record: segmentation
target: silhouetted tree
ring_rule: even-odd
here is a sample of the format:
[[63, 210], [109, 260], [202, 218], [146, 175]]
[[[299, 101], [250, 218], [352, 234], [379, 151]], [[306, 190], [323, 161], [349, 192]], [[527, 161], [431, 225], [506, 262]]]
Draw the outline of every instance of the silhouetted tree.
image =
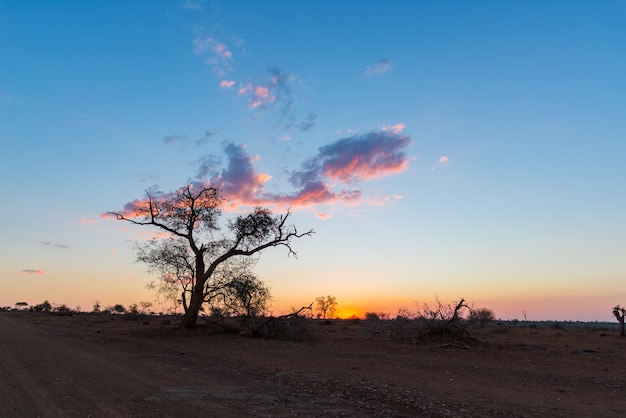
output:
[[112, 307], [112, 311], [119, 314], [125, 313], [126, 311], [125, 307], [121, 304], [116, 304]]
[[329, 296], [325, 297], [321, 296], [316, 298], [316, 306], [318, 310], [322, 312], [322, 318], [325, 319], [327, 314], [329, 314], [329, 318], [333, 318], [334, 314], [336, 310], [337, 302], [335, 297], [329, 295]]
[[613, 308], [613, 313], [620, 325], [620, 337], [625, 337], [626, 335], [625, 324], [626, 308], [620, 307], [620, 305], [618, 305]]
[[32, 306], [29, 310], [36, 312], [50, 312], [52, 309], [52, 305], [48, 302], [50, 301], [46, 300], [40, 304]]
[[27, 304], [29, 303], [21, 301], [23, 302], [18, 302], [15, 304], [16, 308], [16, 309], [20, 310], [27, 309], [25, 308], [29, 305]]
[[152, 307], [152, 303], [148, 301], [143, 301], [139, 303], [140, 309], [140, 313], [144, 314], [148, 314], [149, 313], [148, 309]]
[[101, 306], [100, 301], [96, 300], [93, 304], [92, 314], [93, 313], [100, 313], [101, 311]]
[[147, 192], [147, 202], [135, 201], [125, 208], [125, 212], [109, 212], [119, 219], [138, 225], [147, 225], [156, 227], [169, 234], [170, 238], [158, 239], [137, 246], [138, 260], [147, 263], [152, 270], [160, 273], [166, 287], [179, 287], [182, 302], [185, 312], [180, 327], [189, 329], [195, 325], [203, 304], [222, 294], [228, 289], [230, 274], [228, 267], [246, 265], [242, 259], [252, 256], [270, 247], [285, 246], [289, 254], [296, 255], [291, 246], [291, 239], [311, 235], [313, 230], [298, 234], [296, 227], [287, 223], [291, 212], [273, 217], [269, 210], [257, 207], [247, 215], [241, 215], [228, 222], [228, 234], [222, 233], [218, 221], [224, 201], [219, 188], [202, 186], [197, 189], [191, 184], [170, 195], [161, 194], [154, 196]]

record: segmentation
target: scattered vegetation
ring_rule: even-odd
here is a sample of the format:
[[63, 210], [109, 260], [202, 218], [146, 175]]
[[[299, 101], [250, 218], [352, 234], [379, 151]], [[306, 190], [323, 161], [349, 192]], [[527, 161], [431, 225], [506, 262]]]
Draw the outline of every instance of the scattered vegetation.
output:
[[319, 312], [317, 316], [318, 319], [326, 319], [328, 314], [328, 318], [331, 319], [333, 318], [338, 304], [335, 297], [328, 295], [327, 297], [321, 296], [316, 298], [316, 307]]
[[471, 308], [468, 319], [472, 322], [477, 323], [482, 327], [483, 327], [492, 322], [496, 319], [495, 315], [493, 311], [487, 308]]
[[468, 328], [475, 324], [479, 324], [483, 326], [494, 318], [493, 312], [485, 308], [474, 310], [466, 303], [465, 299], [461, 299], [445, 304], [437, 299], [434, 305], [424, 304], [415, 311], [404, 309], [400, 310], [394, 319], [388, 319], [386, 315], [368, 312], [365, 316], [366, 326], [363, 334], [365, 338], [375, 338], [416, 343], [429, 339], [444, 340], [446, 344], [451, 344], [465, 348], [469, 348], [466, 343], [470, 338]]
[[52, 310], [52, 306], [47, 299], [44, 302], [34, 306], [31, 306], [30, 310], [36, 312], [51, 312]]

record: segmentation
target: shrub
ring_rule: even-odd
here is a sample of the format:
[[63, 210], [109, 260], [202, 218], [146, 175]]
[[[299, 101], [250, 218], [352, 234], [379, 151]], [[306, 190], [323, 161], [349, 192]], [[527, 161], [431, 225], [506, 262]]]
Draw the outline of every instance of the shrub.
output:
[[52, 306], [47, 299], [45, 301], [37, 305], [32, 306], [29, 310], [36, 312], [51, 312], [52, 308]]
[[431, 335], [442, 335], [455, 337], [464, 336], [468, 334], [466, 329], [469, 322], [464, 319], [464, 312], [471, 310], [462, 297], [460, 300], [452, 302], [448, 304], [444, 304], [437, 300], [434, 307], [424, 304], [423, 308], [418, 313], [418, 319]]
[[[300, 316], [288, 316], [290, 317], [271, 318], [268, 321], [266, 318], [256, 317], [252, 318], [250, 322], [250, 326], [254, 337], [261, 338], [276, 339], [278, 340], [304, 342], [314, 340], [314, 335], [311, 333], [307, 319]], [[264, 321], [260, 324], [256, 324], [262, 321]]]
[[57, 314], [60, 315], [71, 315], [75, 312], [72, 309], [65, 304], [59, 304], [61, 305], [57, 305], [53, 308], [52, 312]]
[[482, 327], [491, 322], [495, 320], [495, 315], [493, 311], [487, 308], [478, 308], [470, 310], [469, 318], [470, 322], [477, 323]]
[[381, 319], [378, 313], [371, 312], [367, 312], [365, 315], [365, 320], [368, 321], [377, 321]]

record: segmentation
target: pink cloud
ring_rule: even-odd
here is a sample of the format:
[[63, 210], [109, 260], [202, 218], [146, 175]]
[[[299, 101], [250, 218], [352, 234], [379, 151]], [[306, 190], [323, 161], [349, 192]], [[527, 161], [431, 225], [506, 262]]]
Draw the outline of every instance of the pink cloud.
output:
[[317, 213], [316, 216], [321, 219], [324, 220], [330, 219], [331, 215], [323, 213]]
[[332, 144], [320, 148], [318, 163], [323, 171], [324, 175], [330, 178], [344, 182], [365, 180], [379, 178], [387, 175], [394, 174], [404, 171], [408, 166], [408, 159], [402, 150], [411, 143], [408, 136], [382, 131], [342, 139]]
[[[295, 119], [292, 109], [296, 101], [293, 90], [295, 86], [294, 82], [295, 78], [291, 73], [283, 73], [279, 68], [269, 68], [267, 74], [259, 75], [255, 81], [249, 82], [238, 89], [238, 94], [248, 96], [248, 103], [249, 107], [256, 110], [258, 116], [264, 111], [275, 109], [279, 110], [282, 118], [289, 117]], [[311, 114], [302, 122], [296, 123], [292, 121], [290, 127], [297, 127], [303, 131], [310, 129], [314, 126], [315, 118], [315, 114]]]
[[441, 156], [438, 160], [437, 164], [435, 166], [431, 167], [431, 170], [434, 171], [436, 170], [436, 166], [443, 164], [446, 164], [449, 160], [450, 159], [446, 156]]
[[238, 92], [240, 94], [249, 94], [249, 104], [251, 108], [256, 108], [268, 105], [274, 102], [276, 98], [270, 91], [270, 87], [258, 85], [253, 85], [249, 83], [247, 85], [239, 89]]
[[[293, 193], [272, 194], [266, 192], [263, 186], [271, 177], [266, 174], [257, 174], [252, 165], [256, 158], [247, 156], [244, 148], [229, 143], [225, 149], [229, 162], [228, 168], [214, 178], [209, 182], [222, 184], [225, 196], [234, 206], [238, 204], [249, 205], [276, 205], [296, 207], [304, 207], [322, 204], [343, 204], [354, 205], [363, 202], [362, 192], [359, 188], [345, 187], [357, 182], [373, 180], [402, 172], [408, 167], [409, 158], [403, 151], [411, 142], [409, 137], [391, 132], [379, 131], [342, 139], [320, 148], [317, 155], [304, 163], [302, 169], [293, 171], [290, 176], [290, 182], [296, 189]], [[332, 183], [339, 182], [339, 186]]]
[[196, 55], [202, 56], [206, 56], [205, 63], [211, 66], [213, 70], [213, 72], [219, 75], [224, 75], [226, 72], [231, 70], [230, 61], [232, 59], [233, 55], [229, 48], [223, 43], [211, 37], [198, 37], [192, 41], [193, 46], [193, 50]]
[[218, 55], [224, 59], [228, 59], [232, 58], [232, 52], [223, 44], [219, 42], [216, 42], [213, 46], [213, 51]]
[[41, 270], [28, 269], [24, 269], [20, 271], [22, 272], [22, 273], [38, 275], [43, 275], [45, 271]]
[[233, 80], [222, 80], [220, 83], [220, 87], [227, 88], [232, 88], [235, 83], [235, 81]]
[[382, 127], [383, 132], [384, 131], [391, 132], [395, 134], [399, 133], [407, 127], [404, 123], [398, 123], [400, 124], [392, 125], [386, 125]]
[[[289, 176], [289, 180], [294, 190], [290, 192], [272, 193], [265, 190], [265, 184], [273, 177], [269, 174], [257, 172], [253, 164], [261, 158], [257, 156], [249, 156], [244, 146], [226, 142], [224, 149], [227, 159], [227, 166], [219, 172], [208, 171], [201, 164], [193, 187], [220, 186], [227, 210], [235, 210], [241, 206], [263, 206], [283, 209], [287, 207], [300, 208], [332, 204], [354, 206], [364, 203], [375, 205], [387, 204], [393, 199], [400, 199], [402, 196], [384, 196], [364, 197], [362, 190], [356, 185], [361, 182], [379, 179], [383, 177], [400, 173], [407, 169], [410, 158], [403, 152], [411, 142], [410, 137], [391, 131], [376, 131], [340, 139], [328, 145], [319, 148], [317, 155], [304, 162], [299, 170], [292, 171]], [[147, 199], [137, 199], [126, 204], [120, 213], [128, 218], [145, 216], [149, 209]], [[152, 198], [165, 199], [175, 196], [176, 192], [155, 194]], [[102, 214], [102, 218], [113, 218], [112, 214]], [[320, 218], [327, 219], [328, 215], [321, 213]]]
[[97, 220], [93, 219], [88, 219], [80, 218], [79, 223], [82, 224], [93, 224], [97, 223]]

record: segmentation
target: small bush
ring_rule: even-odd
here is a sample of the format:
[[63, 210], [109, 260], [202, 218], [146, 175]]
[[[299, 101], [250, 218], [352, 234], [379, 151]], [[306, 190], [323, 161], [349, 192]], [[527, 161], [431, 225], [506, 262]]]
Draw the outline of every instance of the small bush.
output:
[[52, 312], [59, 315], [64, 315], [71, 316], [74, 312], [72, 309], [65, 304], [60, 304], [62, 305], [57, 305], [53, 308]]
[[48, 300], [44, 301], [44, 302], [34, 306], [31, 306], [30, 310], [34, 312], [51, 312], [52, 310], [52, 306], [49, 302]]
[[476, 308], [470, 310], [469, 321], [473, 323], [478, 323], [482, 327], [495, 320], [495, 315], [493, 311], [487, 308]]
[[307, 319], [299, 316], [291, 316], [280, 318], [269, 318], [271, 319], [256, 317], [251, 319], [250, 324], [250, 329], [254, 337], [260, 338], [277, 339], [277, 340], [302, 342], [311, 341], [315, 339], [310, 329]]
[[365, 315], [365, 320], [370, 321], [376, 321], [380, 320], [380, 319], [377, 313], [369, 312], [368, 311]]
[[437, 300], [436, 304], [433, 308], [426, 304], [418, 314], [418, 320], [421, 322], [431, 335], [439, 335], [455, 337], [466, 336], [468, 333], [466, 328], [469, 323], [464, 317], [465, 312], [471, 310], [463, 298], [459, 300], [446, 305]]

